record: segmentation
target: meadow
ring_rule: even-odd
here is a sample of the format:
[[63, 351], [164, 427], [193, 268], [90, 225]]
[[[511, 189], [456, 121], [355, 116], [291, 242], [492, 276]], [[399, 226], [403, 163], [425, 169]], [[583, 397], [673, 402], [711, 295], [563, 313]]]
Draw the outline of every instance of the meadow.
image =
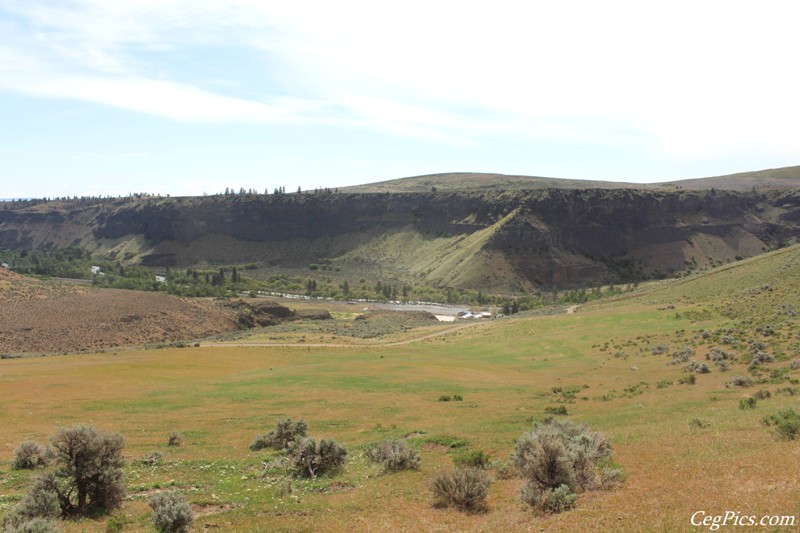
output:
[[[127, 500], [111, 517], [62, 521], [63, 531], [152, 531], [147, 500], [158, 491], [179, 490], [196, 509], [195, 531], [690, 531], [693, 513], [800, 516], [800, 447], [797, 440], [780, 440], [760, 420], [781, 409], [798, 406], [800, 370], [790, 363], [800, 357], [800, 331], [795, 311], [800, 311], [800, 248], [792, 247], [677, 281], [651, 285], [641, 291], [581, 306], [576, 313], [553, 316], [520, 316], [492, 321], [404, 345], [348, 345], [337, 347], [206, 346], [0, 360], [3, 402], [0, 406], [0, 514], [9, 511], [26, 491], [32, 472], [10, 467], [14, 448], [25, 438], [44, 442], [58, 427], [80, 422], [125, 435]], [[486, 513], [467, 513], [432, 507], [429, 480], [467, 449], [487, 452], [496, 464], [507, 460], [519, 436], [545, 417], [546, 408], [566, 407], [568, 418], [607, 435], [614, 442], [613, 460], [625, 473], [625, 482], [616, 490], [580, 493], [575, 509], [552, 515], [534, 512], [519, 502], [521, 479], [493, 474]], [[344, 470], [336, 476], [298, 481], [269, 466], [281, 455], [273, 451], [250, 451], [247, 444], [285, 417], [304, 418], [313, 437], [332, 437], [350, 450]], [[364, 458], [364, 446], [401, 437], [422, 454], [421, 469], [386, 475]], [[725, 372], [706, 357], [716, 347], [737, 357]], [[775, 361], [750, 368], [754, 342]], [[770, 392], [750, 408], [740, 409], [740, 401], [762, 390]], [[165, 455], [160, 464], [146, 465], [140, 459], [155, 450]], [[182, 433], [183, 445], [168, 448], [167, 437], [173, 430]], [[736, 375], [751, 377], [752, 387], [727, 386]], [[685, 370], [692, 360], [709, 366], [709, 374]], [[464, 401], [439, 402], [440, 396], [458, 394]]]

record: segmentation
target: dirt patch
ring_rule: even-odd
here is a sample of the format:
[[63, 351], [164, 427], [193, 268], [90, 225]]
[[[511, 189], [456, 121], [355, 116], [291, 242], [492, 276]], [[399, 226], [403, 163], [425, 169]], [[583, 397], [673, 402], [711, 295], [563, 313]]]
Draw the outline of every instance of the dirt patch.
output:
[[192, 504], [193, 511], [196, 518], [217, 514], [239, 507], [239, 505], [227, 503], [225, 504]]
[[237, 329], [234, 310], [225, 308], [220, 302], [206, 299], [184, 299], [160, 293], [83, 287], [55, 282], [34, 280], [13, 274], [5, 286], [0, 285], [0, 354], [18, 354], [93, 351], [161, 343], [169, 343], [201, 338]]

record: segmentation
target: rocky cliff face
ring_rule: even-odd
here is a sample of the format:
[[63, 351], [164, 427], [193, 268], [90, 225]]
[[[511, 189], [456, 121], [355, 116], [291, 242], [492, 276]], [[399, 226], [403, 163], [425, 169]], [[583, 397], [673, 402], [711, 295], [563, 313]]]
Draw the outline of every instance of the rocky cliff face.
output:
[[[635, 275], [669, 273], [692, 263], [703, 266], [755, 254], [800, 236], [800, 195], [797, 191], [760, 193], [714, 191], [576, 190], [555, 189], [542, 191], [345, 194], [305, 194], [60, 202], [0, 208], [0, 245], [12, 248], [34, 248], [76, 245], [96, 251], [116, 253], [125, 250], [127, 259], [153, 265], [188, 266], [204, 259], [234, 263], [268, 258], [272, 264], [301, 267], [314, 260], [342, 258], [343, 269], [353, 265], [432, 283], [461, 285], [494, 290], [584, 286], [600, 282], [618, 282]], [[417, 239], [395, 255], [372, 253], [388, 235], [402, 234]], [[417, 269], [414, 254], [425, 253], [420, 244], [438, 243], [436, 260], [444, 267], [429, 263]]]

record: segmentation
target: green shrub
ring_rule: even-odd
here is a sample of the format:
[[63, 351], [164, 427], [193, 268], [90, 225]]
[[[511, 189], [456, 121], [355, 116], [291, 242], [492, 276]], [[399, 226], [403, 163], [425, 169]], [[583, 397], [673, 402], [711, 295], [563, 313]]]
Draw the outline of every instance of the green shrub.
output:
[[22, 442], [14, 451], [14, 458], [12, 463], [13, 469], [32, 469], [49, 464], [52, 459], [52, 450], [36, 442], [27, 440]]
[[767, 426], [773, 426], [775, 429], [775, 434], [780, 438], [786, 440], [794, 440], [800, 437], [800, 415], [791, 408], [787, 408], [780, 411], [775, 414], [766, 417], [762, 419], [762, 423]]
[[321, 475], [334, 473], [343, 467], [348, 451], [331, 439], [322, 439], [318, 442], [311, 438], [304, 438], [296, 446], [294, 457], [294, 476], [315, 478]]
[[702, 420], [698, 418], [693, 418], [689, 423], [690, 428], [699, 429], [705, 429], [709, 427], [710, 427], [710, 423], [706, 421]]
[[458, 394], [454, 394], [453, 397], [453, 401], [463, 401], [463, 397], [462, 396]]
[[194, 514], [191, 506], [187, 503], [182, 495], [174, 493], [161, 493], [157, 494], [149, 501], [149, 505], [153, 511], [152, 521], [156, 530], [161, 533], [184, 533], [188, 532], [194, 519]]
[[402, 440], [396, 440], [392, 441], [385, 441], [374, 447], [370, 447], [365, 450], [365, 454], [371, 462], [383, 464], [384, 472], [395, 472], [408, 469], [418, 469], [421, 461], [419, 454], [414, 450], [407, 446], [406, 442]]
[[748, 409], [755, 409], [757, 402], [756, 398], [751, 396], [746, 398], [740, 399], [739, 404], [739, 408], [743, 410]]
[[563, 406], [553, 407], [549, 406], [545, 408], [544, 413], [552, 415], [561, 415], [565, 416], [568, 415], [568, 411], [566, 407], [562, 405]]
[[524, 503], [548, 513], [560, 513], [573, 507], [578, 497], [567, 485], [563, 484], [556, 488], [544, 488], [534, 482], [529, 481], [523, 487], [521, 493], [521, 498]]
[[434, 500], [434, 505], [438, 507], [453, 506], [460, 510], [475, 512], [487, 510], [486, 498], [491, 484], [491, 480], [485, 470], [471, 467], [458, 467], [453, 470], [441, 471], [437, 473], [431, 483], [430, 487]]
[[452, 397], [449, 395], [441, 395], [438, 399], [439, 402], [448, 402], [452, 400]]
[[294, 448], [302, 439], [306, 437], [307, 425], [303, 419], [301, 419], [294, 423], [290, 417], [277, 422], [275, 428], [263, 435], [256, 438], [249, 446], [252, 451], [256, 451], [265, 448], [272, 448], [278, 450], [289, 450]]
[[491, 456], [480, 450], [472, 450], [470, 451], [464, 451], [454, 457], [455, 465], [487, 469], [489, 467]]

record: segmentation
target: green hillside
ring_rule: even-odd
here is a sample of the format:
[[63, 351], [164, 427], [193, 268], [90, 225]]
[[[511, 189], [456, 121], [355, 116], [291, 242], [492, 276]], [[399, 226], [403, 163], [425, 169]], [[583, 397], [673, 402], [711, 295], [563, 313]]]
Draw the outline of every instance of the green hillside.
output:
[[[797, 516], [800, 511], [798, 440], [786, 440], [761, 421], [785, 409], [796, 409], [800, 388], [800, 322], [800, 247], [794, 246], [683, 279], [646, 286], [639, 293], [581, 306], [575, 313], [481, 321], [461, 328], [403, 332], [408, 343], [333, 346], [303, 345], [301, 322], [296, 325], [297, 345], [274, 345], [268, 329], [250, 347], [205, 343], [203, 347], [2, 360], [4, 404], [0, 412], [0, 437], [8, 449], [0, 464], [0, 514], [10, 512], [25, 492], [35, 472], [11, 469], [12, 450], [23, 438], [43, 441], [60, 425], [83, 422], [124, 434], [128, 498], [113, 516], [60, 521], [64, 532], [105, 531], [121, 520], [125, 531], [150, 532], [148, 500], [159, 492], [178, 491], [195, 507], [195, 528], [223, 531], [341, 531], [355, 528], [373, 531], [689, 531], [694, 513], [722, 514], [725, 509], [756, 517]], [[523, 479], [509, 467], [516, 440], [551, 412], [591, 427], [612, 439], [613, 464], [626, 472], [623, 484], [610, 490], [579, 492], [574, 509], [553, 514], [536, 511], [519, 501]], [[349, 448], [342, 472], [309, 480], [291, 476], [289, 454], [272, 450], [250, 451], [247, 445], [285, 416], [306, 420], [311, 436], [332, 438]], [[485, 512], [471, 513], [434, 506], [429, 489], [432, 478], [470, 452], [489, 454], [491, 483]], [[421, 455], [420, 469], [386, 474], [366, 459], [365, 448], [388, 439], [400, 439]], [[182, 446], [167, 447], [167, 436], [174, 430], [183, 434]], [[139, 460], [157, 450], [163, 458], [151, 464]]]

